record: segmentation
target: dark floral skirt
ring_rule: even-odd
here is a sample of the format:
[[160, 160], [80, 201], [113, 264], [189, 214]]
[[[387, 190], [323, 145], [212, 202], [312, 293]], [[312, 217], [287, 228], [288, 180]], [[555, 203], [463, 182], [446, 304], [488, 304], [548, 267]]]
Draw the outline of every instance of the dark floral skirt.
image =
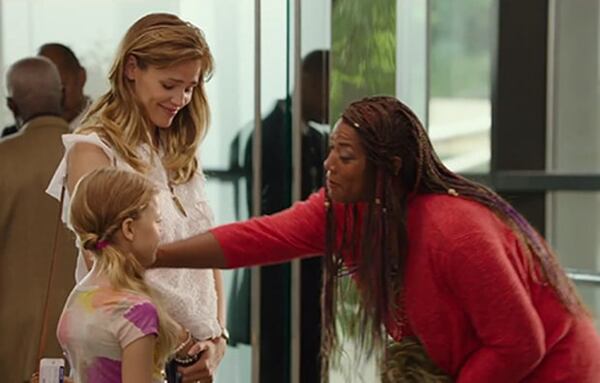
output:
[[386, 349], [386, 353], [381, 371], [381, 375], [382, 383], [453, 383], [452, 379], [432, 362], [421, 343], [415, 338], [406, 338], [399, 342], [390, 342]]

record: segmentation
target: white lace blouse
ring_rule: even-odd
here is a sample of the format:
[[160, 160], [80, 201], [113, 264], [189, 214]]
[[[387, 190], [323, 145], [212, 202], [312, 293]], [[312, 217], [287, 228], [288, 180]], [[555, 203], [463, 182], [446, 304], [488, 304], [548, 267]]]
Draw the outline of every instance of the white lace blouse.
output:
[[[217, 319], [217, 298], [213, 270], [173, 269], [154, 269], [148, 271], [146, 275], [148, 282], [165, 297], [165, 307], [172, 317], [189, 330], [197, 339], [207, 339], [219, 336], [222, 331]], [[168, 184], [167, 174], [159, 159], [151, 154], [149, 147], [144, 145], [139, 147], [139, 153], [146, 162], [152, 165], [147, 177], [158, 187], [158, 205], [161, 216], [161, 243], [166, 243], [185, 238], [208, 230], [213, 224], [213, 214], [208, 205], [205, 190], [206, 180], [200, 168], [192, 179], [185, 184], [173, 186], [173, 191], [183, 206], [187, 216], [183, 215], [174, 203]], [[74, 134], [63, 135], [63, 143], [65, 147], [65, 154], [48, 186], [47, 193], [58, 199], [65, 184], [67, 167], [66, 160], [69, 152], [76, 143], [84, 142], [99, 146], [117, 168], [134, 171], [119, 155], [96, 134], [92, 133], [88, 135]], [[75, 277], [77, 282], [81, 281], [88, 271], [81, 252], [78, 257]], [[67, 191], [65, 191], [63, 211], [63, 222], [67, 223], [67, 213], [70, 199]]]

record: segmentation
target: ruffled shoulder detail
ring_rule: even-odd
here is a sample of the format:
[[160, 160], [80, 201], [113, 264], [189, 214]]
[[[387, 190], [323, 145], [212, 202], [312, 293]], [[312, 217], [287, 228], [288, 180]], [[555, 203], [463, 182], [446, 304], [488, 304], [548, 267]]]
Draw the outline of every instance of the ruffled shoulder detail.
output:
[[[45, 192], [59, 201], [60, 199], [62, 189], [66, 182], [67, 172], [67, 158], [72, 148], [78, 143], [88, 143], [100, 147], [110, 160], [112, 164], [116, 161], [116, 157], [112, 149], [95, 133], [89, 134], [66, 134], [62, 136], [63, 145], [65, 149], [63, 157], [50, 182]], [[70, 199], [67, 192], [65, 195], [63, 205], [62, 219], [66, 224], [67, 220], [67, 214], [69, 202]]]

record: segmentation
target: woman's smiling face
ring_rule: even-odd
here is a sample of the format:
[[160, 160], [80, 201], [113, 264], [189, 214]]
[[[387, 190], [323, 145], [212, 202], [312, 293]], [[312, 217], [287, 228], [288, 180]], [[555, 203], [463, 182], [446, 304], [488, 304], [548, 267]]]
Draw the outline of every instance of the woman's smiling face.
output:
[[142, 68], [134, 57], [130, 57], [127, 63], [126, 76], [133, 84], [135, 95], [143, 106], [148, 117], [154, 125], [160, 128], [169, 128], [178, 112], [190, 103], [193, 93], [201, 78], [201, 64], [199, 60], [189, 60], [164, 68], [149, 66]]

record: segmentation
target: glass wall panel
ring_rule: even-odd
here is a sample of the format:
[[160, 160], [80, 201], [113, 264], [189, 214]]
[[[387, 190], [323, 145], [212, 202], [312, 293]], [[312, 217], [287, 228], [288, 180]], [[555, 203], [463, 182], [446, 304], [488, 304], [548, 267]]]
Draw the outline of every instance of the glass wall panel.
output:
[[553, 30], [550, 53], [550, 68], [552, 68], [550, 83], [552, 92], [550, 96], [549, 163], [549, 170], [564, 172], [588, 172], [597, 173], [600, 169], [600, 108], [600, 34], [600, 0], [558, 0], [553, 2], [554, 6], [550, 23]]
[[371, 95], [384, 94], [391, 95], [395, 94], [396, 74], [396, 2], [381, 0], [375, 0], [367, 2], [359, 0], [348, 0], [346, 1], [332, 1], [332, 51], [331, 96], [331, 114], [335, 120], [349, 102]]
[[583, 299], [584, 303], [589, 310], [594, 320], [596, 325], [596, 329], [600, 331], [600, 324], [598, 318], [600, 318], [600, 295], [599, 286], [586, 283], [577, 283], [576, 286], [578, 291]]
[[[262, 138], [261, 143], [262, 151], [259, 155], [261, 162], [261, 184], [259, 190], [260, 214], [270, 214], [289, 206], [291, 199], [291, 108], [289, 96], [291, 71], [289, 58], [292, 11], [291, 1], [261, 0], [260, 100]], [[290, 377], [290, 264], [260, 267], [260, 280], [255, 283], [260, 293], [260, 322], [258, 334], [253, 334], [259, 342], [259, 368], [258, 381], [267, 383], [283, 381], [288, 382]], [[246, 171], [251, 174], [253, 148], [248, 140], [245, 158], [247, 162]], [[253, 278], [258, 274], [252, 273]], [[254, 138], [254, 133], [249, 134]]]
[[[584, 270], [600, 270], [600, 243], [597, 236], [600, 219], [600, 192], [556, 192], [550, 194], [548, 198], [551, 202], [552, 220], [552, 225], [549, 229], [552, 233], [552, 242], [562, 264], [566, 267]], [[585, 301], [593, 312], [600, 312], [600, 289], [589, 287], [579, 290]], [[597, 324], [600, 329], [600, 323], [596, 317]]]
[[410, 107], [426, 127], [428, 123], [428, 79], [429, 75], [428, 60], [428, 17], [429, 9], [427, 0], [397, 0], [397, 7], [396, 34], [397, 38], [396, 51], [396, 96]]
[[491, 72], [492, 50], [495, 37], [495, 23], [494, 0], [459, 0], [450, 2], [442, 0], [430, 0], [429, 17], [429, 114], [428, 129], [435, 148], [442, 161], [453, 171], [461, 172], [465, 171], [476, 172], [489, 171], [490, 154], [491, 104]]
[[[549, 68], [551, 68], [548, 143], [548, 171], [569, 172], [599, 173], [600, 169], [600, 106], [600, 0], [557, 0], [552, 3], [550, 23], [552, 27]], [[559, 253], [562, 263], [569, 267], [592, 270], [600, 270], [600, 242], [597, 234], [600, 230], [600, 193], [592, 192], [585, 193], [559, 192], [548, 195], [549, 216], [548, 221], [548, 236]], [[580, 291], [593, 312], [600, 310], [600, 291], [592, 287], [581, 287]]]
[[[329, 131], [331, 20], [331, 2], [318, 0], [294, 1], [294, 16], [300, 16], [299, 34], [295, 35], [291, 51], [295, 69], [294, 74], [293, 113], [292, 113], [294, 180], [292, 190], [293, 199], [304, 199], [317, 190], [322, 187], [324, 178], [323, 163], [327, 154]], [[291, 383], [320, 381], [321, 369], [319, 358], [321, 335], [321, 291], [322, 257], [292, 262], [291, 279], [291, 316], [292, 320], [291, 335]]]

